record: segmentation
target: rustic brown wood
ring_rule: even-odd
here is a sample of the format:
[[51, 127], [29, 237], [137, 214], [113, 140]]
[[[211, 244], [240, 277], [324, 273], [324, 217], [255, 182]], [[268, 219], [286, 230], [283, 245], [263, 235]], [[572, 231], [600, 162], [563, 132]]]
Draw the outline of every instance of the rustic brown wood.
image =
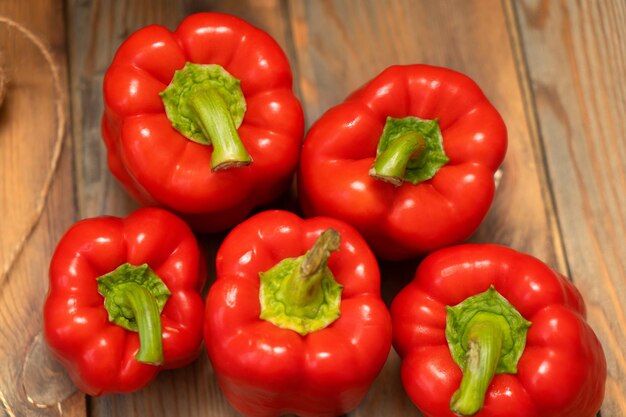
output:
[[589, 321], [600, 338], [606, 353], [609, 370], [606, 395], [602, 413], [603, 417], [626, 415], [626, 350], [626, 216], [626, 89], [623, 82], [626, 71], [626, 3], [618, 1], [578, 2], [523, 1], [514, 3], [516, 12], [543, 145], [571, 277], [584, 294], [587, 305]]
[[96, 0], [92, 2], [68, 0], [69, 49], [70, 55], [72, 112], [75, 143], [76, 176], [79, 213], [82, 218], [105, 214], [124, 216], [138, 206], [122, 189], [108, 170], [106, 159], [106, 151], [101, 139], [100, 128], [103, 107], [102, 86], [104, 75], [118, 47], [131, 33], [149, 24], [161, 24], [173, 31], [184, 17], [194, 12], [215, 10], [226, 12], [241, 16], [253, 24], [268, 29], [276, 39], [284, 46], [285, 19], [281, 17], [277, 1], [231, 2], [190, 2], [186, 4], [166, 0], [110, 1]]
[[344, 99], [346, 95], [388, 66], [394, 64], [425, 63], [444, 66], [461, 71], [474, 79], [501, 113], [507, 125], [509, 134], [509, 148], [506, 160], [502, 168], [502, 179], [494, 205], [485, 223], [475, 237], [474, 241], [491, 241], [509, 245], [535, 254], [552, 264], [560, 264], [561, 260], [554, 243], [558, 238], [551, 223], [548, 204], [541, 190], [546, 181], [543, 172], [541, 156], [537, 151], [525, 106], [525, 99], [517, 77], [516, 64], [510, 44], [504, 12], [499, 1], [468, 2], [450, 1], [433, 3], [408, 0], [390, 2], [383, 7], [377, 2], [291, 2], [293, 30], [300, 72], [300, 81], [308, 122], [313, 121], [326, 109]]
[[71, 146], [67, 132], [69, 113], [63, 5], [53, 0], [43, 0], [36, 2], [0, 2], [0, 46], [8, 88], [0, 113], [0, 214], [2, 221], [0, 236], [0, 378], [0, 414], [8, 416], [85, 416], [85, 395], [78, 393], [60, 366], [51, 357], [42, 340], [42, 306], [47, 287], [48, 262], [57, 240], [75, 218], [74, 199], [71, 166]]
[[165, 7], [150, 1], [121, 1], [113, 2], [103, 1], [85, 2], [73, 0], [67, 2], [68, 20], [68, 46], [70, 58], [70, 79], [72, 110], [72, 129], [75, 145], [74, 153], [75, 162], [77, 202], [80, 218], [91, 217], [105, 214], [124, 216], [138, 206], [122, 189], [108, 170], [106, 151], [100, 135], [100, 123], [103, 112], [102, 86], [104, 75], [120, 43], [138, 27], [170, 18], [171, 25], [179, 15], [163, 14]]
[[[162, 373], [153, 384], [138, 393], [85, 399], [68, 380], [66, 374], [50, 356], [41, 338], [41, 314], [49, 257], [59, 237], [74, 219], [104, 214], [125, 215], [136, 207], [110, 175], [100, 134], [103, 76], [119, 44], [133, 31], [154, 22], [172, 29], [189, 13], [212, 10], [235, 14], [268, 31], [285, 50], [294, 68], [295, 88], [302, 100], [308, 126], [326, 110], [389, 65], [421, 62], [453, 68], [474, 78], [501, 113], [509, 129], [509, 149], [494, 205], [472, 242], [498, 242], [535, 255], [571, 276], [587, 299], [590, 320], [608, 353], [609, 375], [603, 417], [626, 416], [625, 381], [626, 285], [626, 191], [625, 90], [622, 78], [626, 72], [626, 7], [618, 1], [578, 2], [524, 1], [400, 0], [389, 2], [370, 0], [285, 1], [271, 0], [224, 1], [67, 0], [67, 41], [62, 2], [41, 0], [30, 2], [0, 1], [0, 48], [10, 80], [7, 98], [0, 109], [0, 252], [0, 406], [0, 415], [139, 416], [237, 416], [220, 392], [205, 353], [191, 367]], [[364, 403], [351, 416], [412, 416], [419, 414], [404, 393], [399, 380], [400, 360], [393, 351]], [[382, 263], [383, 293], [387, 303], [412, 276], [416, 262]], [[17, 29], [3, 22], [2, 17], [10, 18], [40, 38], [58, 72], [60, 93], [41, 49]], [[58, 109], [62, 109], [69, 123], [65, 53], [69, 52], [71, 125], [64, 125]], [[56, 169], [54, 159], [59, 122], [65, 141]], [[206, 239], [210, 265], [221, 236]]]
[[[313, 121], [326, 109], [342, 100], [350, 92], [391, 64], [427, 63], [444, 66], [461, 71], [474, 79], [502, 114], [509, 131], [509, 148], [506, 160], [502, 167], [502, 177], [495, 202], [484, 224], [472, 239], [476, 242], [497, 242], [536, 255], [552, 265], [563, 266], [563, 261], [549, 195], [542, 191], [547, 186], [541, 156], [525, 103], [527, 99], [518, 79], [516, 56], [510, 42], [505, 10], [498, 1], [460, 2], [395, 1], [382, 4], [376, 1], [358, 2], [337, 1], [333, 2], [289, 2], [300, 76], [299, 80], [308, 122]], [[362, 406], [356, 411], [355, 415], [388, 415], [390, 408], [395, 408], [393, 415], [413, 415], [416, 411], [408, 405], [398, 378], [399, 360], [393, 351], [387, 365]], [[407, 265], [400, 269], [384, 264], [382, 278], [391, 282], [382, 289], [389, 300], [398, 288], [398, 271], [402, 282], [408, 279], [407, 270], [415, 269]]]
[[[234, 14], [267, 31], [288, 51], [287, 38], [287, 20], [278, 1], [192, 2], [185, 4], [164, 0], [160, 1], [98, 1], [90, 2], [68, 1], [68, 15], [70, 35], [69, 44], [71, 59], [71, 85], [76, 146], [76, 170], [78, 201], [81, 218], [104, 214], [125, 215], [136, 206], [117, 184], [106, 166], [106, 152], [100, 136], [100, 119], [102, 115], [102, 81], [106, 70], [119, 44], [133, 32], [148, 24], [156, 23], [161, 24], [173, 30], [184, 17], [194, 12], [215, 11]], [[114, 395], [89, 400], [89, 413], [94, 416], [168, 416], [173, 415], [190, 416], [236, 416], [237, 414], [222, 396], [205, 353], [189, 368], [162, 373], [150, 386], [138, 393], [127, 395]], [[211, 269], [215, 251], [221, 240], [219, 236], [206, 239]]]

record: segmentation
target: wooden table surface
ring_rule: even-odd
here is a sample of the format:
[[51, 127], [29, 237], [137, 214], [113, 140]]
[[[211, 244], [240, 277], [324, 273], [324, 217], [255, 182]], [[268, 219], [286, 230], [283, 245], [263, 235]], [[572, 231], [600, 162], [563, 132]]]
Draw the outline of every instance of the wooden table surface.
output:
[[[51, 359], [41, 339], [42, 307], [47, 287], [47, 268], [52, 251], [63, 232], [77, 219], [105, 214], [125, 215], [136, 207], [116, 183], [106, 165], [106, 153], [99, 133], [103, 76], [120, 42], [135, 30], [150, 23], [161, 23], [172, 30], [187, 15], [199, 11], [218, 11], [236, 14], [270, 33], [286, 51], [294, 71], [294, 87], [304, 106], [307, 127], [331, 106], [340, 102], [347, 94], [391, 64], [426, 63], [450, 67], [473, 77], [501, 113], [509, 130], [509, 147], [493, 207], [472, 241], [500, 243], [533, 254], [569, 276], [585, 296], [589, 321], [604, 345], [609, 369], [602, 417], [626, 416], [626, 63], [626, 3], [622, 0], [522, 0], [460, 0], [212, 1], [0, 0], [0, 51], [9, 88], [0, 112], [0, 399], [0, 416], [237, 416], [221, 394], [205, 354], [188, 368], [162, 373], [149, 387], [135, 394], [90, 398], [76, 391], [61, 367]], [[420, 414], [403, 392], [399, 379], [399, 359], [392, 350], [385, 367], [363, 403], [351, 416], [414, 416]], [[387, 302], [410, 278], [418, 261], [382, 264], [383, 290]], [[211, 259], [221, 237], [206, 238]]]

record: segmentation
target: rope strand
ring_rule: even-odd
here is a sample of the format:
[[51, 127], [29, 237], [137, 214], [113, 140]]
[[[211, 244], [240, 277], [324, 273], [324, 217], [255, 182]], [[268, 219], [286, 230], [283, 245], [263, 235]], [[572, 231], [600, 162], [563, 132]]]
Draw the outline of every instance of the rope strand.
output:
[[44, 211], [47, 199], [59, 162], [64, 140], [67, 116], [63, 106], [64, 102], [65, 93], [62, 87], [60, 72], [48, 47], [46, 47], [42, 40], [29, 30], [11, 19], [0, 16], [0, 23], [5, 25], [18, 31], [34, 44], [43, 56], [47, 63], [52, 74], [54, 87], [56, 91], [57, 98], [55, 104], [57, 119], [57, 127], [50, 165], [41, 190], [37, 199], [34, 212], [30, 219], [25, 233], [10, 252], [8, 260], [3, 267], [0, 276], [0, 283], [2, 283], [12, 270], [16, 262], [40, 221]]

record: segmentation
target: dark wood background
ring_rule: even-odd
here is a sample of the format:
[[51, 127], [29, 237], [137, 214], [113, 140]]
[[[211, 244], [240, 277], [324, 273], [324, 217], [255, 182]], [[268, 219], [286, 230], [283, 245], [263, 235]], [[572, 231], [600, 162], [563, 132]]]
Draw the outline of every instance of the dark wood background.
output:
[[[48, 261], [59, 237], [77, 219], [105, 214], [125, 215], [136, 207], [115, 182], [108, 169], [99, 130], [103, 76], [117, 47], [130, 33], [149, 23], [160, 23], [173, 30], [186, 15], [200, 11], [217, 11], [235, 14], [270, 33], [286, 51], [294, 71], [294, 86], [305, 108], [307, 126], [353, 90], [391, 64], [426, 63], [454, 68], [472, 77], [501, 112], [509, 129], [509, 148], [494, 205], [472, 242], [497, 242], [533, 254], [569, 276], [585, 296], [589, 320], [605, 348], [609, 369], [602, 417], [626, 416], [626, 84], [626, 3], [622, 0], [475, 0], [395, 0], [340, 0], [332, 1], [282, 0], [212, 1], [0, 0], [0, 51], [8, 88], [0, 114], [0, 416], [236, 416], [221, 394], [205, 354], [189, 368], [162, 373], [152, 385], [136, 394], [89, 398], [76, 391], [62, 369], [50, 357], [41, 338], [41, 308], [46, 291]], [[403, 392], [399, 379], [399, 360], [394, 351], [363, 404], [351, 416], [411, 416], [420, 415]], [[385, 297], [388, 301], [410, 277], [416, 263], [382, 264]], [[210, 254], [219, 243], [219, 236], [208, 239]]]

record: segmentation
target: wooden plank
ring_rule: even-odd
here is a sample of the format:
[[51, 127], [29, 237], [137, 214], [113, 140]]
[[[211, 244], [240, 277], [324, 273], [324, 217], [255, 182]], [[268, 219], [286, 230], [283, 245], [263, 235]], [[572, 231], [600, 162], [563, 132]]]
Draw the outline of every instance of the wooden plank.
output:
[[[503, 116], [509, 130], [509, 150], [501, 171], [502, 177], [494, 204], [487, 218], [471, 241], [500, 243], [534, 255], [563, 271], [565, 267], [559, 235], [547, 185], [542, 156], [532, 122], [529, 99], [519, 80], [514, 48], [510, 42], [505, 10], [499, 1], [466, 2], [462, 1], [408, 1], [381, 2], [361, 1], [288, 2], [294, 39], [300, 88], [309, 125], [327, 109], [343, 100], [347, 94], [392, 64], [426, 63], [444, 66], [463, 72], [476, 81]], [[393, 351], [386, 366], [363, 404], [353, 415], [415, 415], [415, 409], [404, 394], [399, 379], [399, 359]], [[416, 264], [408, 262], [401, 264], [382, 263], [384, 296], [389, 301], [401, 286], [412, 277]]]
[[[106, 167], [106, 152], [100, 136], [100, 120], [103, 108], [102, 95], [102, 80], [118, 46], [126, 37], [139, 28], [152, 23], [161, 24], [173, 30], [184, 17], [195, 12], [212, 11], [234, 14], [267, 31], [286, 49], [286, 20], [282, 15], [282, 9], [276, 0], [230, 2], [226, 1], [204, 1], [186, 4], [164, 0], [156, 1], [135, 1], [87, 2], [68, 0], [69, 38], [71, 65], [71, 94], [73, 106], [74, 132], [76, 139], [76, 167], [78, 202], [81, 218], [104, 214], [126, 215], [136, 206], [120, 188]], [[162, 373], [150, 386], [138, 393], [89, 399], [90, 414], [94, 416], [167, 416], [171, 415], [194, 416], [234, 416], [238, 415], [221, 395], [205, 352], [191, 367]], [[206, 239], [210, 271], [214, 269], [215, 252], [222, 236]], [[213, 279], [212, 272], [209, 281]]]
[[[566, 267], [561, 251], [562, 247], [545, 175], [543, 155], [534, 129], [532, 103], [516, 70], [516, 43], [510, 44], [505, 10], [498, 1], [470, 2], [417, 2], [407, 0], [382, 4], [376, 1], [282, 2], [273, 1], [200, 3], [195, 6], [174, 5], [164, 2], [70, 2], [69, 10], [72, 65], [72, 95], [77, 142], [77, 168], [80, 215], [125, 214], [134, 206], [112, 181], [104, 163], [104, 150], [99, 139], [100, 97], [102, 77], [118, 44], [132, 31], [148, 23], [161, 23], [171, 28], [185, 15], [200, 10], [220, 10], [239, 15], [271, 33], [286, 50], [295, 68], [297, 87], [303, 99], [308, 125], [326, 109], [342, 100], [347, 94], [387, 66], [396, 63], [424, 62], [451, 67], [466, 73], [478, 82], [502, 114], [509, 128], [510, 144], [508, 157], [502, 169], [502, 180], [495, 203], [484, 225], [474, 237], [473, 241], [502, 243], [533, 254], [562, 270]], [[93, 415], [165, 415], [171, 413], [186, 415], [235, 415], [219, 393], [207, 360], [204, 356], [192, 367], [162, 374], [149, 388], [137, 394], [90, 400]], [[353, 415], [415, 415], [415, 410], [403, 393], [398, 379], [399, 359], [392, 353], [385, 368], [365, 402]], [[415, 264], [383, 264], [385, 296], [389, 300], [413, 272]]]
[[375, 1], [291, 2], [291, 18], [297, 54], [297, 66], [300, 71], [300, 87], [309, 125], [327, 109], [343, 100], [348, 94], [391, 64], [425, 63], [444, 66], [463, 72], [475, 80], [502, 115], [508, 128], [509, 146], [507, 157], [502, 168], [502, 180], [492, 209], [484, 225], [474, 237], [474, 241], [491, 241], [509, 245], [537, 255], [553, 265], [564, 265], [558, 249], [558, 235], [551, 219], [549, 196], [542, 193], [546, 181], [541, 158], [534, 140], [525, 106], [526, 99], [519, 84], [504, 13], [499, 1], [492, 0], [477, 2], [445, 1], [436, 3], [405, 0], [382, 5]]
[[587, 303], [589, 321], [600, 338], [606, 353], [609, 371], [602, 417], [626, 416], [626, 359], [624, 347], [626, 343], [626, 183], [626, 118], [626, 88], [623, 81], [626, 74], [626, 4], [622, 1], [581, 2], [568, 0], [560, 2], [514, 2], [528, 68], [528, 75], [536, 103], [537, 116], [571, 276], [584, 295]]
[[67, 74], [63, 6], [52, 0], [40, 0], [35, 4], [16, 1], [0, 2], [0, 51], [8, 80], [8, 91], [0, 112], [0, 215], [2, 222], [0, 237], [0, 369], [0, 414], [10, 416], [86, 416], [84, 396], [78, 393], [58, 363], [51, 358], [42, 337], [42, 307], [46, 291], [48, 263], [57, 241], [75, 217], [70, 138], [68, 134], [69, 108], [67, 97]]
[[207, 1], [186, 5], [181, 2], [140, 0], [134, 1], [119, 0], [86, 2], [77, 0], [68, 0], [68, 22], [71, 75], [70, 79], [73, 119], [73, 133], [76, 144], [75, 154], [79, 213], [81, 217], [90, 217], [105, 214], [123, 216], [138, 207], [125, 193], [110, 173], [106, 161], [106, 151], [100, 135], [100, 123], [103, 111], [102, 86], [104, 75], [118, 47], [131, 33], [149, 24], [161, 24], [173, 31], [184, 17], [194, 12], [207, 11], [217, 11], [228, 12], [246, 18], [249, 22], [267, 30], [284, 46], [285, 27], [277, 8], [277, 1], [235, 2], [213, 2]]
[[[100, 123], [103, 112], [102, 88], [104, 75], [118, 46], [126, 37], [140, 26], [166, 19], [163, 13], [164, 6], [151, 7], [150, 1], [88, 2], [73, 0], [67, 0], [68, 18], [68, 44], [70, 60], [70, 90], [72, 106], [72, 132], [75, 139], [75, 164], [77, 199], [80, 219], [106, 214], [124, 216], [139, 206], [128, 197], [108, 170], [106, 150], [102, 141], [100, 131]], [[177, 15], [172, 15], [169, 23], [172, 24]]]

